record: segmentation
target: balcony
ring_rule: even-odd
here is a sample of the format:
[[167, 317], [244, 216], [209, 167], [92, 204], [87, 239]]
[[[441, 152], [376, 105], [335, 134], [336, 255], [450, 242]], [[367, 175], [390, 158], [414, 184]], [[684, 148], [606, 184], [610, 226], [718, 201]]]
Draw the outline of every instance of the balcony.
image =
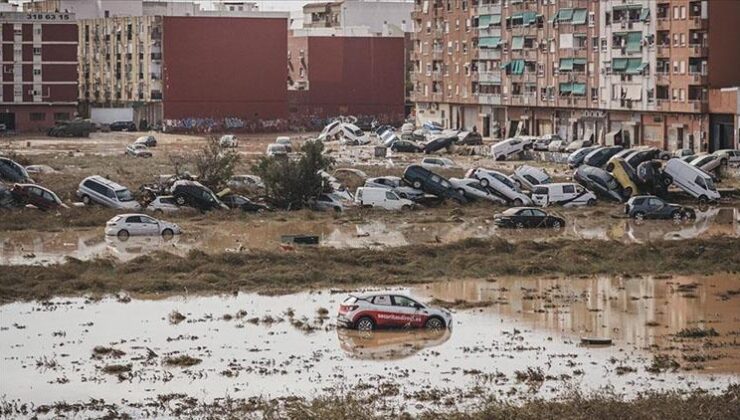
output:
[[524, 94], [522, 95], [511, 95], [509, 104], [513, 105], [536, 105], [536, 94]]
[[695, 16], [697, 17], [691, 17], [688, 19], [689, 27], [690, 30], [699, 29], [708, 29], [709, 27], [708, 22], [709, 24], [708, 19], [703, 19], [699, 16]]
[[656, 78], [656, 83], [659, 84], [663, 85], [671, 83], [670, 82], [670, 74], [669, 72], [659, 73], [655, 72]]
[[502, 9], [500, 3], [498, 4], [479, 4], [478, 7], [478, 14], [480, 15], [501, 14]]
[[479, 72], [474, 74], [474, 79], [476, 79], [480, 82], [485, 83], [501, 83], [501, 72]]
[[666, 17], [667, 18], [660, 18], [656, 19], [656, 24], [657, 30], [661, 31], [662, 30], [669, 30], [671, 25], [670, 19]]
[[500, 94], [484, 93], [480, 93], [478, 96], [478, 103], [485, 105], [502, 105], [502, 99]]
[[493, 49], [488, 48], [484, 49], [478, 49], [478, 59], [485, 60], [496, 60], [501, 59], [501, 49]]
[[698, 44], [691, 44], [689, 45], [690, 51], [690, 55], [693, 57], [708, 57], [709, 53], [709, 49], [706, 45]]
[[501, 36], [502, 31], [500, 27], [488, 27], [486, 28], [477, 28], [479, 36], [485, 36], [483, 37], [490, 36]]
[[660, 57], [670, 57], [671, 49], [670, 45], [666, 44], [662, 45], [658, 45], [657, 48], [657, 55]]
[[690, 79], [690, 83], [694, 85], [708, 85], [708, 77], [706, 73], [698, 72], [692, 72], [691, 69], [689, 75]]
[[698, 113], [707, 113], [708, 111], [708, 103], [707, 101], [695, 100], [689, 100], [689, 107], [690, 111]]

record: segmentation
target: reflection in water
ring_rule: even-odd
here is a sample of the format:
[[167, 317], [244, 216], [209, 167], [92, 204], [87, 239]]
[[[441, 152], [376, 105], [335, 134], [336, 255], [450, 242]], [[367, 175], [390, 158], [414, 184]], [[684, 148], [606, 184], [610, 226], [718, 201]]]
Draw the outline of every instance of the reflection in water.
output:
[[450, 339], [451, 333], [449, 329], [435, 331], [425, 330], [377, 331], [368, 331], [364, 332], [341, 328], [337, 328], [337, 334], [341, 348], [350, 356], [357, 359], [370, 360], [395, 360], [407, 358], [416, 354], [424, 349], [438, 346]]
[[320, 239], [320, 246], [336, 248], [381, 248], [420, 244], [442, 244], [455, 242], [468, 238], [501, 237], [508, 240], [529, 240], [544, 241], [558, 238], [611, 240], [629, 243], [642, 243], [650, 241], [687, 239], [720, 235], [740, 237], [740, 212], [734, 208], [714, 208], [698, 214], [696, 220], [677, 224], [671, 221], [651, 220], [639, 223], [631, 219], [607, 217], [591, 217], [576, 213], [566, 214], [567, 228], [556, 231], [551, 229], [499, 229], [487, 218], [473, 218], [460, 222], [440, 221], [420, 223], [405, 220], [373, 221], [355, 224], [338, 221], [289, 221], [257, 220], [248, 224], [230, 221], [212, 225], [186, 226], [186, 234], [177, 237], [170, 243], [158, 237], [131, 238], [125, 243], [114, 237], [106, 239], [100, 230], [49, 232], [35, 232], [32, 236], [25, 232], [12, 232], [0, 233], [0, 265], [62, 263], [67, 256], [83, 260], [101, 257], [115, 257], [125, 261], [141, 255], [160, 250], [183, 256], [191, 249], [200, 249], [206, 252], [239, 252], [251, 249], [279, 249], [281, 235], [317, 235]]
[[[567, 386], [587, 393], [605, 386], [629, 396], [647, 390], [721, 389], [736, 381], [740, 370], [740, 347], [734, 338], [739, 327], [738, 312], [738, 276], [726, 276], [662, 279], [636, 278], [607, 278], [531, 280], [504, 277], [493, 281], [455, 281], [393, 289], [426, 300], [434, 299], [496, 302], [491, 307], [455, 311], [453, 332], [401, 331], [377, 332], [369, 336], [336, 329], [317, 315], [319, 308], [337, 308], [347, 295], [321, 292], [274, 296], [248, 295], [178, 297], [120, 303], [113, 299], [87, 302], [80, 298], [0, 305], [0, 395], [11, 401], [40, 403], [86, 401], [91, 398], [144, 404], [168, 393], [183, 393], [203, 398], [303, 395], [314, 395], [359, 384], [393, 384], [402, 400], [440, 388], [448, 395], [463, 395], [483, 383], [489, 391], [507, 398], [512, 389], [530, 393], [528, 384], [517, 382], [515, 372], [540, 368], [551, 379], [528, 395], [551, 397]], [[645, 369], [657, 354], [669, 354], [682, 365], [679, 371], [651, 375]], [[686, 327], [715, 328], [719, 335], [714, 339], [676, 341], [675, 333]], [[580, 345], [581, 335], [611, 337], [615, 345], [603, 348], [587, 348]], [[189, 368], [167, 366], [165, 357], [184, 355], [202, 360]], [[131, 365], [131, 372], [120, 377], [103, 372], [106, 365]], [[124, 353], [92, 357], [95, 346], [111, 347]], [[182, 322], [171, 324], [168, 316], [174, 309], [186, 317]], [[636, 371], [624, 374], [614, 372], [618, 365], [630, 366]], [[50, 368], [38, 368], [39, 361], [49, 361]]]

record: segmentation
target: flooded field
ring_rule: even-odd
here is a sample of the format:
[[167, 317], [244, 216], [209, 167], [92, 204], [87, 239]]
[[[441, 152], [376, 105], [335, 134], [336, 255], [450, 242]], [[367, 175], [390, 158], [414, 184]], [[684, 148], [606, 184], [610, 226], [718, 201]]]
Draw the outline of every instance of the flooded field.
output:
[[386, 248], [422, 244], [443, 244], [452, 243], [468, 238], [484, 238], [499, 237], [509, 240], [589, 239], [620, 241], [626, 243], [642, 243], [661, 240], [681, 240], [717, 236], [740, 237], [740, 211], [736, 208], [720, 207], [698, 213], [697, 220], [678, 224], [671, 221], [652, 221], [638, 222], [634, 220], [569, 212], [564, 214], [567, 220], [566, 228], [557, 231], [540, 229], [521, 231], [496, 228], [492, 222], [493, 209], [490, 216], [457, 217], [448, 215], [431, 217], [386, 215], [375, 220], [356, 222], [326, 218], [318, 220], [297, 220], [251, 219], [247, 221], [207, 221], [179, 223], [188, 233], [170, 240], [157, 237], [132, 237], [124, 241], [114, 237], [106, 237], [101, 229], [81, 229], [52, 232], [32, 232], [24, 231], [0, 233], [0, 264], [5, 265], [62, 263], [68, 257], [84, 260], [111, 257], [124, 261], [156, 251], [164, 251], [183, 256], [193, 248], [211, 253], [259, 249], [276, 250], [281, 246], [281, 237], [285, 235], [315, 235], [319, 237], [319, 246], [342, 249], [349, 248]]
[[[710, 277], [498, 279], [445, 282], [398, 290], [430, 303], [453, 306], [454, 324], [450, 332], [400, 331], [364, 333], [335, 329], [334, 314], [348, 292], [321, 291], [282, 296], [251, 295], [174, 297], [160, 300], [122, 296], [95, 301], [82, 298], [11, 304], [0, 307], [0, 369], [3, 373], [0, 389], [5, 404], [103, 401], [134, 415], [148, 407], [147, 403], [187, 397], [207, 401], [228, 396], [233, 398], [307, 396], [338, 392], [377, 392], [390, 403], [411, 409], [419, 402], [440, 406], [470, 404], [478, 395], [494, 393], [511, 400], [557, 395], [566, 389], [590, 391], [607, 387], [628, 397], [647, 390], [723, 389], [737, 381], [740, 370], [740, 305], [740, 280], [731, 274]], [[581, 337], [609, 337], [613, 346], [582, 346]]]

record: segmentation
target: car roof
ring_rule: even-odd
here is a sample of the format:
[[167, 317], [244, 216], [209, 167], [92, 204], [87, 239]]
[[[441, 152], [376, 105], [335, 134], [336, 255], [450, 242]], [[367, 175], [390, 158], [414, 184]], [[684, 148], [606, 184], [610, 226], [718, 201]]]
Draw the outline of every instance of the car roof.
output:
[[123, 217], [125, 218], [133, 216], [145, 216], [151, 218], [153, 218], [152, 217], [146, 214], [140, 213], [127, 213], [123, 214], [119, 214], [115, 217]]
[[107, 186], [115, 190], [118, 189], [128, 189], [128, 188], [108, 179], [103, 177], [99, 175], [94, 175], [86, 178], [82, 181], [83, 183], [88, 180], [91, 180]]
[[398, 292], [394, 292], [390, 291], [392, 292], [369, 292], [354, 294], [349, 295], [361, 299], [368, 299], [377, 296], [388, 296], [388, 295], [408, 297], [410, 299], [416, 300], [403, 293]]

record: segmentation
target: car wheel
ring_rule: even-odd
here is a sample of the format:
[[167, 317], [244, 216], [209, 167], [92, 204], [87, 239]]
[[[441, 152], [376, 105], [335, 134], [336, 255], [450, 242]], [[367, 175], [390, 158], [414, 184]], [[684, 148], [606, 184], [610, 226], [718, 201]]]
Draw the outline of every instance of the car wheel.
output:
[[161, 209], [155, 209], [154, 212], [155, 214], [159, 214], [160, 215], [164, 213], [165, 212]]
[[595, 206], [596, 204], [596, 200], [592, 198], [587, 201], [587, 206]]
[[666, 187], [670, 186], [673, 182], [673, 178], [669, 175], [665, 175], [663, 179], [663, 183], [665, 187]]
[[673, 218], [674, 223], [680, 223], [682, 220], [682, 215], [680, 211], [676, 210], [671, 214], [672, 220]]
[[401, 209], [403, 211], [409, 211], [411, 210], [411, 206], [409, 205], [403, 205]]
[[522, 200], [518, 198], [513, 201], [513, 204], [518, 207], [523, 205], [523, 200]]
[[117, 234], [117, 236], [120, 240], [125, 241], [129, 238], [130, 235], [128, 231], [124, 229], [125, 230], [120, 230]]
[[558, 220], [556, 220], [552, 222], [552, 228], [556, 230], [559, 230], [561, 227], [561, 222]]
[[162, 237], [166, 239], [171, 239], [174, 235], [174, 233], [172, 229], [166, 228], [168, 229], [163, 230], [162, 233]]
[[634, 214], [634, 218], [639, 221], [643, 221], [644, 220], [645, 214], [642, 212], [635, 212]]
[[89, 196], [87, 195], [83, 195], [82, 197], [82, 201], [85, 205], [89, 205], [91, 204], [91, 200]]
[[486, 188], [488, 188], [489, 184], [489, 180], [485, 178], [484, 178], [480, 180], [481, 185]]
[[335, 208], [334, 206], [334, 210], [336, 213], [340, 213], [342, 212], [342, 208], [338, 206], [336, 206]]
[[176, 199], [176, 203], [180, 206], [186, 205], [185, 204], [185, 198], [182, 196], [178, 196]]
[[606, 166], [606, 171], [611, 172], [614, 170], [614, 164], [612, 163], [608, 163]]
[[518, 229], [523, 229], [524, 227], [523, 223], [521, 222], [516, 222], [515, 227]]
[[461, 188], [457, 190], [460, 195], [464, 196], [465, 194], [465, 190]]
[[356, 329], [360, 331], [371, 331], [375, 329], [375, 324], [373, 320], [368, 317], [364, 317], [359, 319], [356, 323]]
[[505, 161], [506, 159], [507, 158], [503, 155], [499, 155], [501, 156], [497, 156], [495, 160], [498, 161]]
[[440, 330], [444, 328], [445, 327], [444, 322], [443, 320], [437, 317], [432, 317], [427, 320], [425, 324], [425, 328], [429, 330]]
[[413, 182], [413, 187], [416, 189], [421, 189], [422, 185], [420, 181], [419, 182], [418, 180]]
[[705, 195], [701, 195], [698, 199], [698, 202], [703, 205], [706, 205], [708, 203], [708, 199]]

